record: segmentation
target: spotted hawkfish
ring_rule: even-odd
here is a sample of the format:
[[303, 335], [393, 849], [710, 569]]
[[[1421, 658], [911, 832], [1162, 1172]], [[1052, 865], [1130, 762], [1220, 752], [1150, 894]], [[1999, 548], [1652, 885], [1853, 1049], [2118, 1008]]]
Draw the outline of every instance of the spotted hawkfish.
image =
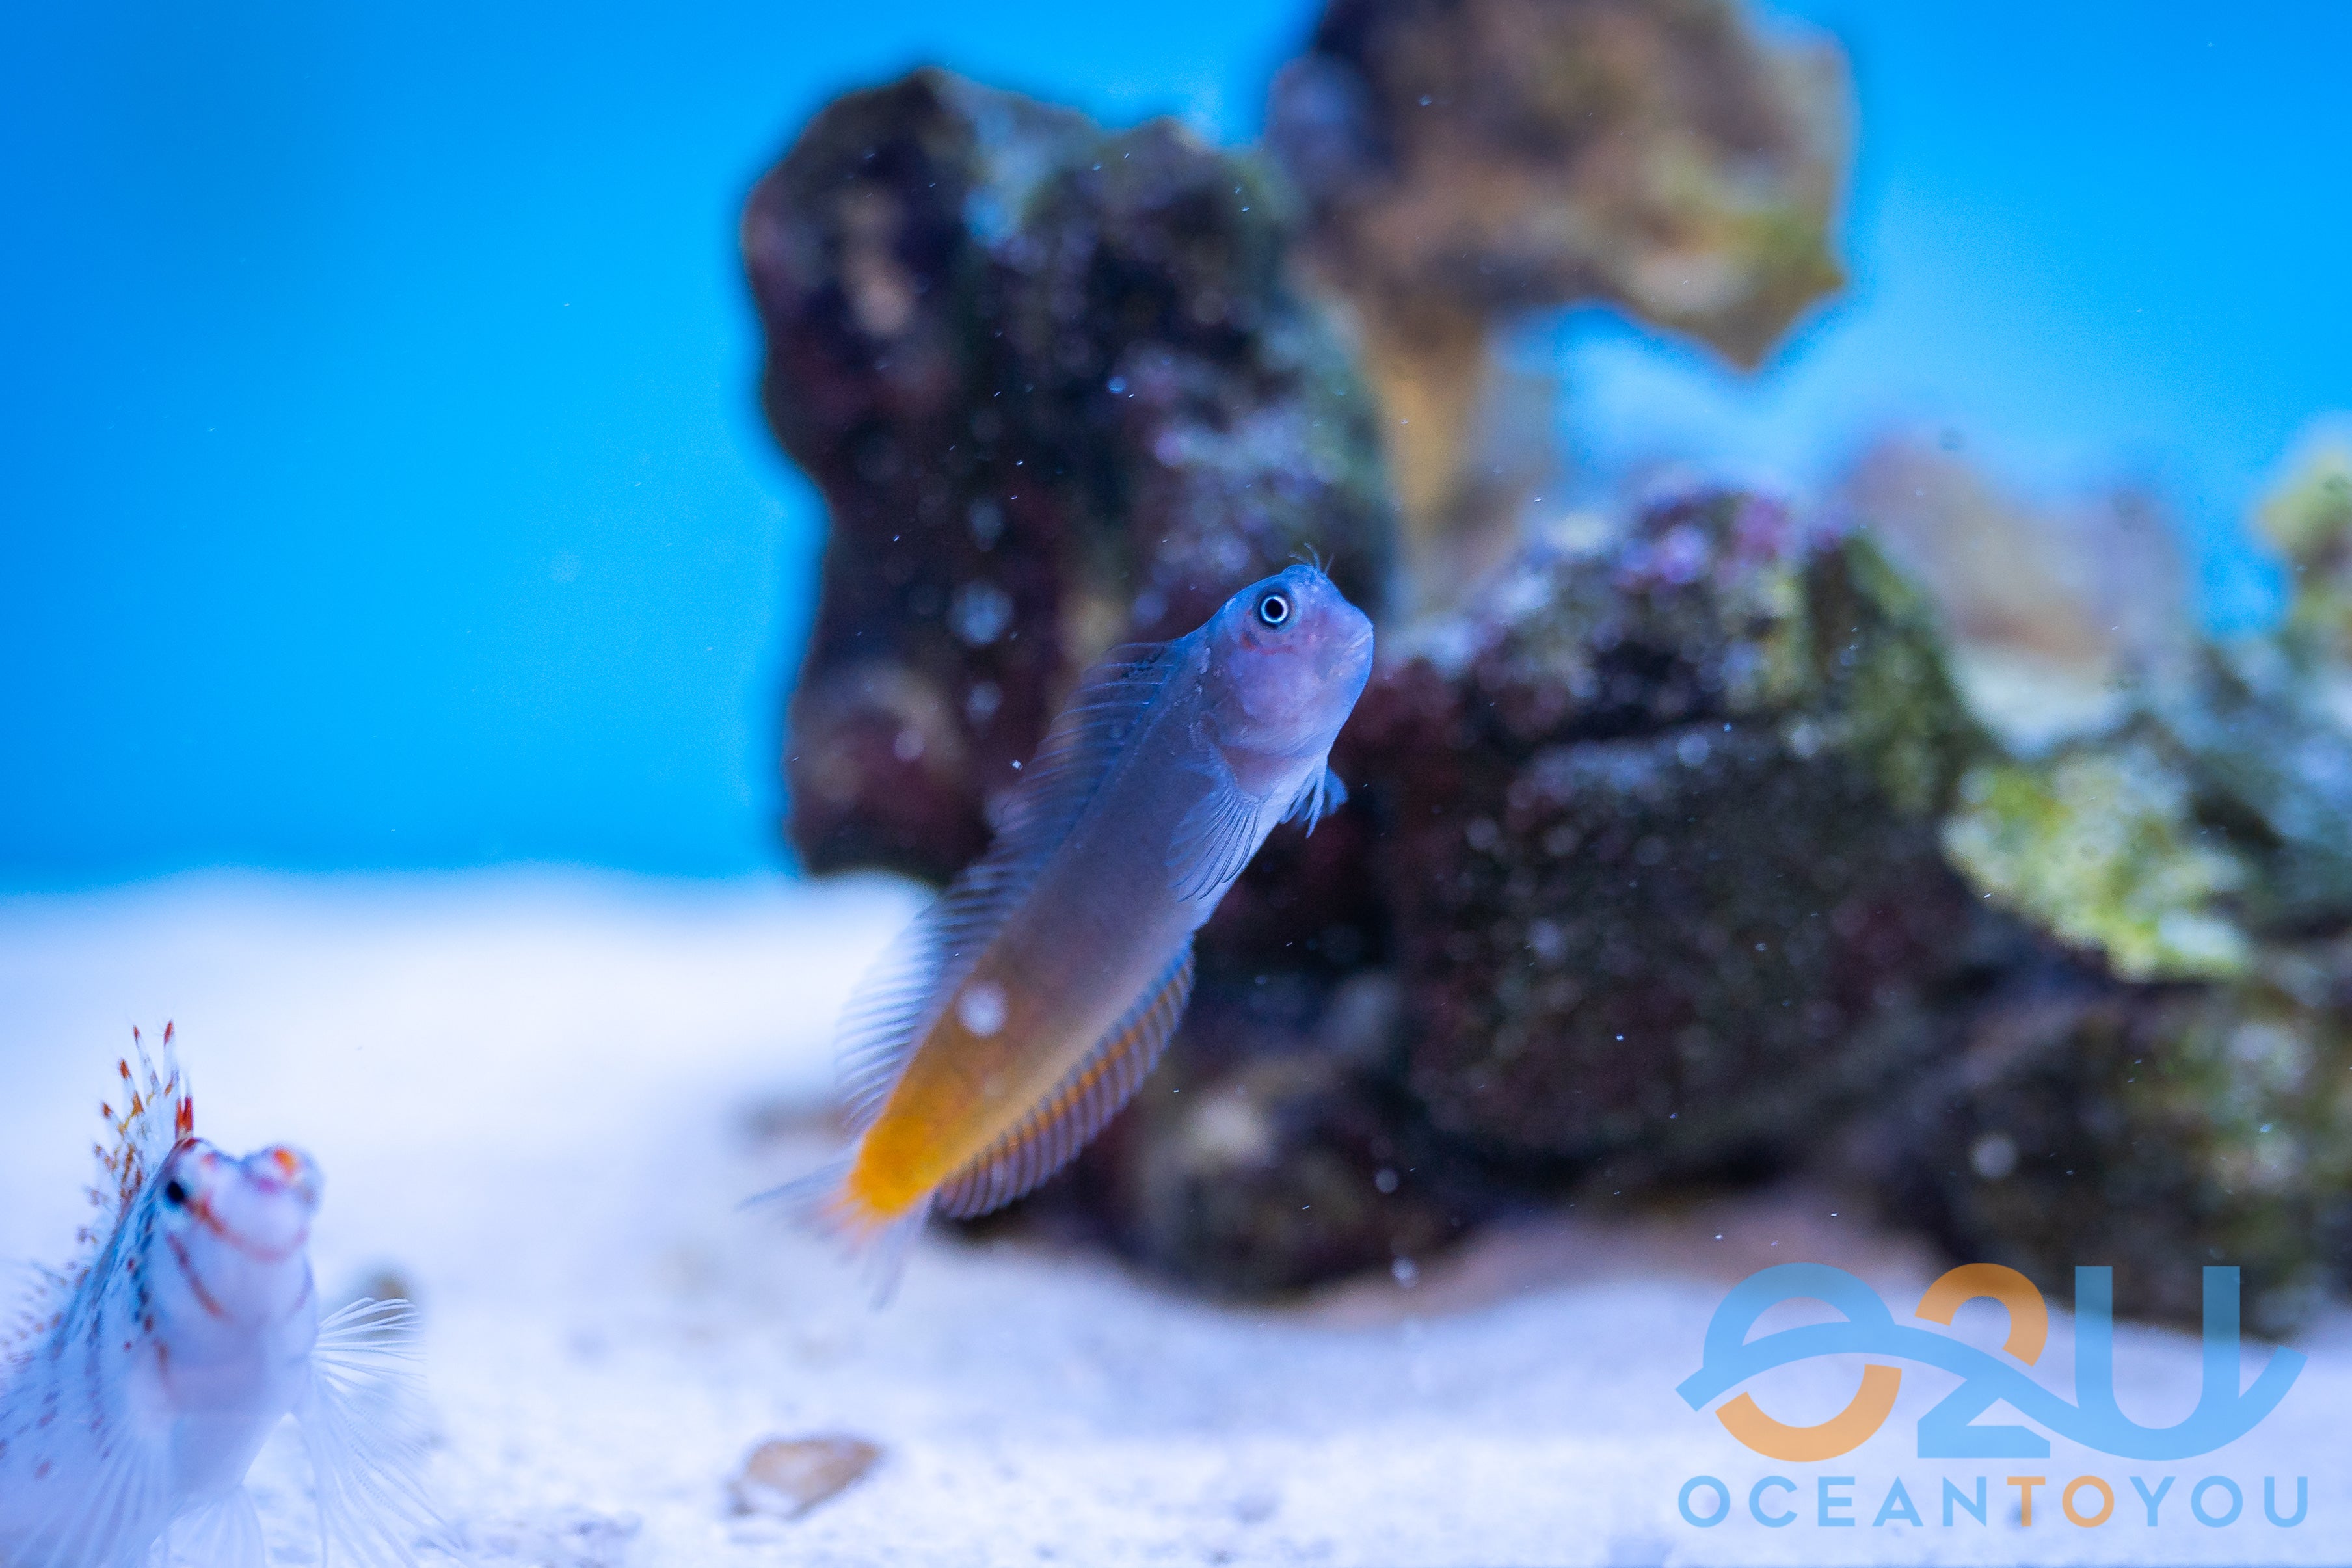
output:
[[118, 1101], [104, 1107], [109, 1130], [80, 1260], [39, 1281], [24, 1327], [0, 1357], [0, 1568], [262, 1568], [266, 1545], [246, 1473], [264, 1442], [289, 1414], [296, 1419], [310, 1459], [321, 1562], [404, 1565], [438, 1528], [423, 1484], [407, 1304], [365, 1301], [321, 1316], [306, 1250], [321, 1178], [305, 1155], [281, 1145], [236, 1159], [194, 1136], [194, 1104], [168, 1026], [153, 1056], [134, 1030], [132, 1056], [119, 1062]]
[[998, 812], [995, 841], [908, 931], [855, 992], [841, 1026], [845, 1112], [856, 1139], [841, 1160], [778, 1193], [868, 1259], [882, 1295], [889, 1293], [906, 1242], [928, 1215], [976, 1216], [1013, 1201], [1069, 1161], [1137, 1090], [1172, 1035], [1193, 983], [1192, 937], [1278, 822], [1313, 824], [1346, 799], [1326, 758], [1370, 674], [1374, 629], [1318, 568], [1298, 564], [1233, 595], [1203, 626], [1168, 643], [1120, 648], [1087, 674]]

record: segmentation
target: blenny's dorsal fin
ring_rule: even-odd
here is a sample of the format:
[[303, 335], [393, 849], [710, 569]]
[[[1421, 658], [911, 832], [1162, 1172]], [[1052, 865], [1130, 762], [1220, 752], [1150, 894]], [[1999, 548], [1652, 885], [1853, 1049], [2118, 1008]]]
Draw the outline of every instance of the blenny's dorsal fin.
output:
[[960, 1218], [986, 1213], [1028, 1193], [1072, 1159], [1134, 1094], [1166, 1048], [1184, 1010], [1193, 979], [1192, 952], [1189, 940], [1166, 971], [1040, 1104], [1009, 1133], [940, 1186], [934, 1206], [939, 1212]]
[[1165, 644], [1130, 644], [1116, 649], [1085, 676], [1004, 803], [995, 841], [898, 938], [858, 985], [844, 1012], [837, 1032], [844, 1110], [852, 1129], [861, 1131], [877, 1116], [925, 1025], [1036, 880], [1043, 866], [1064, 841], [1197, 641], [1196, 634]]

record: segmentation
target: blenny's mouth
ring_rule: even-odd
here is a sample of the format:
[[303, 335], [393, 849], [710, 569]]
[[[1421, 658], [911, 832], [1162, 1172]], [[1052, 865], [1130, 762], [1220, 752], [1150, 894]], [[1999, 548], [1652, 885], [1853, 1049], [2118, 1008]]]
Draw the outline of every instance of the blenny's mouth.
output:
[[274, 1264], [286, 1261], [299, 1254], [307, 1246], [309, 1226], [307, 1222], [298, 1228], [292, 1238], [280, 1246], [272, 1246], [237, 1231], [215, 1214], [209, 1195], [194, 1198], [187, 1210], [215, 1238], [243, 1256], [257, 1262]]

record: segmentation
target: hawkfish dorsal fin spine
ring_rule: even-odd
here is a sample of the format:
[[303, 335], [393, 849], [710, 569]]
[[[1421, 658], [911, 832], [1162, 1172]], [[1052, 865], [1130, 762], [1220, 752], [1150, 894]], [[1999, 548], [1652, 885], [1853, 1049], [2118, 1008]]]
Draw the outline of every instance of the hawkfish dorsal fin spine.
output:
[[849, 1129], [861, 1133], [877, 1118], [927, 1026], [1076, 826], [1169, 685], [1185, 668], [1198, 638], [1190, 635], [1169, 643], [1120, 646], [1090, 670], [1050, 730], [1005, 804], [996, 841], [894, 942], [854, 991], [837, 1028], [842, 1100]]
[[941, 1186], [934, 1202], [938, 1211], [956, 1218], [985, 1214], [1026, 1194], [1069, 1162], [1132, 1097], [1165, 1050], [1185, 1009], [1193, 979], [1192, 950], [1189, 937], [1161, 976], [1045, 1098], [1020, 1124]]

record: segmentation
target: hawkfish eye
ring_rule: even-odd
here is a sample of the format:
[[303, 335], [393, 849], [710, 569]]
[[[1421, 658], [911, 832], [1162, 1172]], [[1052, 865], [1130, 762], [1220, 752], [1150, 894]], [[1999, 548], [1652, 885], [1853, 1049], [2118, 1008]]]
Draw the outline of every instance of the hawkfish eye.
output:
[[166, 1205], [175, 1208], [184, 1206], [188, 1195], [183, 1184], [175, 1179], [167, 1183], [163, 1191], [163, 1198]]
[[1261, 599], [1256, 607], [1256, 614], [1261, 622], [1270, 628], [1278, 628], [1286, 624], [1292, 616], [1293, 608], [1287, 597], [1280, 592], [1269, 592]]

